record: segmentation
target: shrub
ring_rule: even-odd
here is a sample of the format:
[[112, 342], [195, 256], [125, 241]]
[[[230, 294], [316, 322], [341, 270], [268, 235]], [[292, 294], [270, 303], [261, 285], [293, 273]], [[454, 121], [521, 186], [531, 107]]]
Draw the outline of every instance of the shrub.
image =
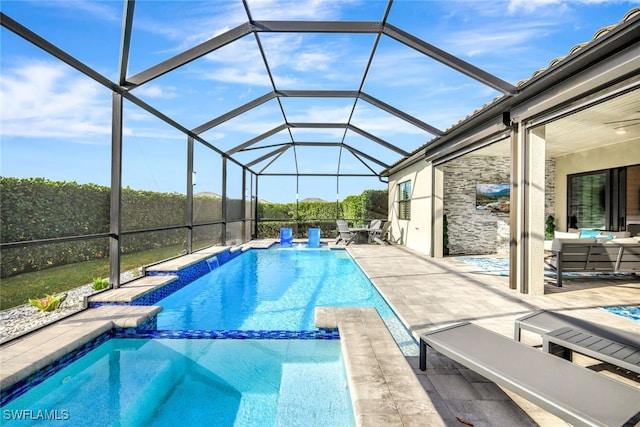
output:
[[43, 298], [29, 299], [29, 304], [44, 312], [49, 312], [53, 311], [59, 307], [66, 297], [66, 294], [62, 293], [59, 294], [47, 295]]
[[109, 286], [109, 282], [108, 279], [104, 278], [94, 278], [93, 281], [92, 288], [97, 291], [105, 289]]

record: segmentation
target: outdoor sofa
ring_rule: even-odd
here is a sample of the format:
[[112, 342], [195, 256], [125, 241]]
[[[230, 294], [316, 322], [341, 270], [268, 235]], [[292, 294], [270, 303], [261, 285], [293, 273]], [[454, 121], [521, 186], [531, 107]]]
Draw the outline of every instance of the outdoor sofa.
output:
[[599, 272], [616, 273], [625, 272], [636, 273], [640, 272], [640, 237], [616, 237], [601, 231], [602, 234], [589, 238], [556, 238], [552, 241], [549, 249], [552, 255], [547, 258], [547, 264], [557, 272], [556, 286], [562, 287], [562, 277], [564, 272]]

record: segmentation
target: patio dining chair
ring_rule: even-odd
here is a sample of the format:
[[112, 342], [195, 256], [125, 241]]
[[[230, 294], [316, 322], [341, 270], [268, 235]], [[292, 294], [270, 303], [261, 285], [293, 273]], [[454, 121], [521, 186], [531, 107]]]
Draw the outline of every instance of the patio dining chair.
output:
[[341, 241], [344, 241], [346, 246], [351, 243], [357, 238], [357, 233], [350, 231], [348, 225], [347, 221], [342, 219], [336, 220], [338, 235], [335, 244], [337, 244]]
[[388, 244], [389, 240], [388, 236], [391, 223], [391, 221], [386, 221], [380, 229], [374, 231], [370, 231], [370, 242], [374, 242], [379, 244], [384, 245]]
[[368, 229], [368, 242], [372, 244], [374, 238], [381, 229], [382, 227], [382, 221], [378, 219], [375, 219], [370, 222]]

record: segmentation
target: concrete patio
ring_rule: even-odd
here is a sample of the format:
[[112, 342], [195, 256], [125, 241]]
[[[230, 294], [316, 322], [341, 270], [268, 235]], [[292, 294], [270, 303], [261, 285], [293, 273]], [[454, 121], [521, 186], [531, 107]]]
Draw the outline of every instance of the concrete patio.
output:
[[[607, 312], [599, 307], [615, 305], [640, 305], [640, 278], [575, 278], [567, 279], [563, 288], [545, 284], [545, 296], [524, 295], [508, 288], [508, 278], [489, 274], [471, 265], [458, 262], [453, 258], [433, 259], [399, 246], [350, 245], [348, 250], [416, 338], [423, 332], [463, 321], [470, 321], [513, 338], [514, 320], [529, 312], [541, 309], [561, 310], [566, 313], [640, 334], [640, 323]], [[516, 425], [567, 426], [565, 422], [515, 395], [504, 393], [499, 387], [444, 357], [434, 357], [430, 354], [427, 372], [419, 371], [417, 356], [407, 358], [445, 423], [454, 426], [466, 421], [476, 426], [512, 426]], [[640, 378], [621, 372], [613, 367], [585, 358], [576, 357], [575, 362], [592, 367], [640, 389]], [[540, 337], [526, 332], [522, 341], [531, 345], [541, 345]]]

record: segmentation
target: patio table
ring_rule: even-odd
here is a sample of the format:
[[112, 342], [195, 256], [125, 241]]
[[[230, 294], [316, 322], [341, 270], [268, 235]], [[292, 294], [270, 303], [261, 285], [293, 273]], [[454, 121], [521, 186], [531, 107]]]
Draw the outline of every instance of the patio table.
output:
[[350, 226], [349, 231], [357, 234], [357, 237], [355, 243], [370, 243], [369, 238], [369, 232], [373, 230], [373, 229], [366, 227], [351, 227]]

